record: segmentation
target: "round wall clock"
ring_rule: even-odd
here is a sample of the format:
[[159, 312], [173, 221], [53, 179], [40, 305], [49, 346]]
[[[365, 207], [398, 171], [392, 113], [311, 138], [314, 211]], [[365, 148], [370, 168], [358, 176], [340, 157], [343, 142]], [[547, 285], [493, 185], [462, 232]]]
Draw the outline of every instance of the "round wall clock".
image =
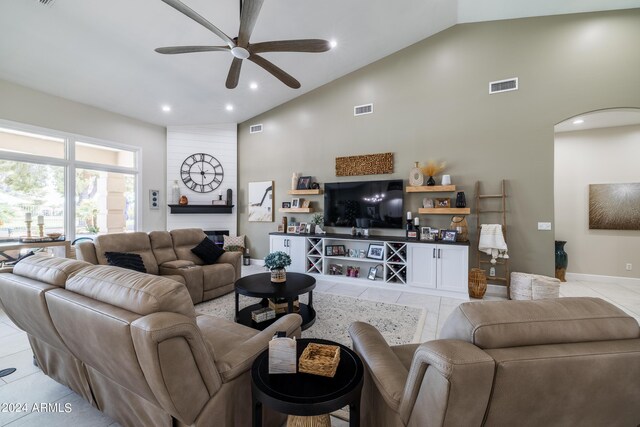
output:
[[224, 177], [224, 171], [222, 166], [216, 158], [208, 154], [202, 153], [196, 153], [186, 158], [182, 164], [180, 173], [182, 180], [187, 187], [196, 192], [203, 193], [211, 192], [220, 186]]

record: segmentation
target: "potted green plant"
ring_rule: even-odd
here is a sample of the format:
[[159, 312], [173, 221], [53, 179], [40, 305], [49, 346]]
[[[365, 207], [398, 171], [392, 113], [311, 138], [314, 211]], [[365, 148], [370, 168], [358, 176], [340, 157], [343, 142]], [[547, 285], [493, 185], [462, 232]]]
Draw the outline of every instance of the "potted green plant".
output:
[[271, 272], [271, 282], [278, 283], [282, 283], [286, 281], [286, 272], [285, 267], [291, 265], [291, 259], [289, 255], [282, 251], [277, 251], [267, 255], [264, 260], [266, 266]]

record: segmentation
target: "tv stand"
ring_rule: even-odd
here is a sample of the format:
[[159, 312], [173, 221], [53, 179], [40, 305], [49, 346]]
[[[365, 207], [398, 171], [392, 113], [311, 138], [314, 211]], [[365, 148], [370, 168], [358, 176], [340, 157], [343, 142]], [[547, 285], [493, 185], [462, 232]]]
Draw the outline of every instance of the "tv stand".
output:
[[[323, 279], [341, 282], [356, 283], [390, 289], [405, 290], [456, 297], [468, 297], [468, 242], [432, 242], [409, 240], [400, 236], [381, 236], [357, 237], [345, 234], [334, 234], [330, 233], [322, 235], [306, 234], [270, 233], [270, 252], [283, 251], [290, 255], [293, 263], [286, 270], [316, 275]], [[367, 278], [372, 267], [377, 268], [375, 281]], [[359, 271], [356, 277], [346, 275], [349, 268]], [[373, 251], [368, 251], [372, 244]]]

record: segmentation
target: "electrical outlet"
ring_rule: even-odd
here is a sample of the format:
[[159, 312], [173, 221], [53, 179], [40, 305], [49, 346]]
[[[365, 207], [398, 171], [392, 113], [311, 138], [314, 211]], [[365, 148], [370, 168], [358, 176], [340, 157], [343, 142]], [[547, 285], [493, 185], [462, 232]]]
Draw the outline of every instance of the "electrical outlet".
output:
[[538, 222], [538, 230], [541, 230], [548, 231], [552, 229], [551, 226], [552, 226], [551, 222]]
[[626, 265], [626, 269], [627, 271], [631, 271], [632, 269], [632, 263], [627, 263]]

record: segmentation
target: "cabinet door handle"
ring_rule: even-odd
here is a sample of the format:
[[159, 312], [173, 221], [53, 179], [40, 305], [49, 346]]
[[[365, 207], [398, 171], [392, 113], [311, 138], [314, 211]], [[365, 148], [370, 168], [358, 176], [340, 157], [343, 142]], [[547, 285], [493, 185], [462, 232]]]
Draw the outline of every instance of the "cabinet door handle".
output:
[[290, 247], [290, 239], [286, 239], [286, 247]]
[[432, 258], [436, 258], [436, 248], [433, 248], [433, 251]]
[[441, 249], [438, 249], [438, 258], [441, 258]]

